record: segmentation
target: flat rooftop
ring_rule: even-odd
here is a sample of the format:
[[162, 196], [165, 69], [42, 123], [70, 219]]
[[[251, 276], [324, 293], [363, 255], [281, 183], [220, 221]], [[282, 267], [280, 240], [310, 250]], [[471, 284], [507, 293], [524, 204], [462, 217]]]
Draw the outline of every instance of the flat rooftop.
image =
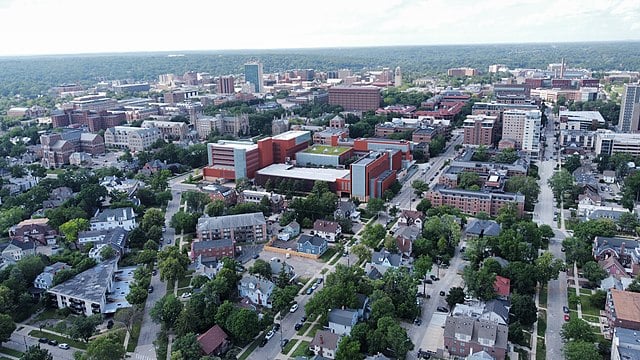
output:
[[257, 174], [267, 176], [283, 177], [306, 180], [333, 182], [340, 178], [344, 178], [350, 176], [350, 171], [346, 169], [334, 169], [312, 168], [295, 167], [287, 164], [273, 164], [257, 171]]
[[276, 135], [272, 137], [273, 139], [284, 140], [288, 140], [296, 138], [302, 135], [309, 134], [309, 131], [295, 130], [290, 130], [292, 131], [288, 131], [281, 134]]
[[47, 290], [52, 293], [56, 293], [97, 303], [101, 302], [107, 290], [108, 284], [117, 267], [118, 257], [112, 259], [98, 264], [92, 268], [85, 271], [64, 282]]
[[350, 150], [350, 147], [346, 147], [321, 145], [313, 145], [302, 151], [308, 153], [316, 154], [331, 155], [340, 155]]
[[236, 149], [240, 149], [251, 150], [256, 149], [258, 148], [257, 144], [250, 142], [235, 141], [219, 140], [218, 143], [212, 144], [217, 147], [222, 147]]
[[582, 119], [586, 121], [596, 120], [600, 123], [604, 123], [605, 121], [603, 117], [599, 111], [560, 111], [559, 116], [567, 116], [571, 120], [577, 120]]

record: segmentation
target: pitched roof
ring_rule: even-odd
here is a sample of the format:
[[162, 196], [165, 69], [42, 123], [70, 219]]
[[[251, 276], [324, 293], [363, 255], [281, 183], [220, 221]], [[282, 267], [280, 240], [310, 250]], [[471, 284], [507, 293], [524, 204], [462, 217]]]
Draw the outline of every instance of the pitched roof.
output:
[[326, 243], [326, 239], [323, 238], [316, 235], [310, 236], [312, 235], [302, 234], [298, 240], [298, 244], [301, 244], [310, 243], [311, 245], [319, 247]]
[[480, 235], [487, 236], [498, 236], [501, 231], [501, 226], [496, 222], [492, 220], [482, 220], [476, 219], [471, 222], [467, 225], [466, 232], [468, 234], [472, 234], [480, 236]]
[[270, 295], [275, 287], [275, 284], [269, 280], [260, 278], [253, 275], [245, 275], [240, 281], [238, 286], [242, 288], [246, 288], [252, 291], [260, 290], [260, 292], [266, 295]]
[[95, 215], [91, 220], [91, 222], [105, 222], [112, 221], [113, 218], [118, 219], [130, 220], [136, 217], [132, 207], [124, 207], [126, 208], [109, 209], [105, 209], [101, 212]]
[[497, 275], [494, 284], [494, 288], [496, 292], [499, 296], [508, 297], [510, 294], [510, 279]]
[[640, 293], [629, 292], [627, 291], [622, 291], [615, 289], [611, 289], [611, 296], [615, 312], [615, 318], [619, 320], [624, 320], [637, 323], [640, 322]]
[[504, 300], [497, 299], [493, 299], [485, 303], [484, 312], [492, 312], [496, 314], [502, 318], [508, 324], [509, 316], [509, 302]]
[[403, 210], [401, 213], [401, 217], [408, 218], [406, 219], [411, 219], [415, 221], [417, 219], [424, 219], [424, 215], [421, 211], [407, 210]]
[[484, 351], [477, 352], [470, 355], [465, 359], [467, 360], [495, 360], [495, 358], [487, 352], [483, 350]]
[[411, 240], [415, 240], [419, 236], [421, 231], [419, 227], [413, 226], [399, 226], [394, 235], [395, 235], [396, 238], [403, 238]]
[[220, 326], [215, 325], [207, 331], [199, 336], [198, 336], [197, 340], [203, 352], [208, 355], [210, 354], [222, 345], [228, 338], [228, 336]]
[[466, 316], [449, 316], [446, 320], [444, 334], [444, 338], [455, 338], [455, 333], [463, 334], [471, 336], [471, 342], [478, 343], [478, 339], [489, 339], [495, 342], [493, 348], [507, 349], [508, 326]]
[[262, 212], [252, 213], [211, 217], [204, 215], [198, 219], [197, 231], [215, 229], [234, 228], [265, 225], [266, 221]]
[[11, 240], [10, 245], [12, 245], [19, 248], [24, 251], [27, 250], [35, 249], [37, 243], [29, 241], [24, 242], [16, 240]]
[[336, 222], [318, 219], [314, 222], [313, 229], [317, 231], [319, 231], [331, 233], [335, 233], [340, 225]]
[[378, 265], [383, 265], [385, 258], [389, 262], [391, 266], [396, 267], [400, 266], [401, 260], [401, 254], [393, 254], [385, 250], [378, 252], [372, 252], [372, 263]]
[[313, 339], [310, 344], [310, 346], [318, 346], [329, 350], [333, 350], [337, 349], [338, 344], [340, 336], [328, 330], [320, 330], [316, 332], [316, 333]]
[[355, 325], [355, 322], [357, 322], [357, 311], [353, 310], [331, 309], [328, 314], [328, 320], [330, 323], [334, 323], [346, 326], [350, 326]]

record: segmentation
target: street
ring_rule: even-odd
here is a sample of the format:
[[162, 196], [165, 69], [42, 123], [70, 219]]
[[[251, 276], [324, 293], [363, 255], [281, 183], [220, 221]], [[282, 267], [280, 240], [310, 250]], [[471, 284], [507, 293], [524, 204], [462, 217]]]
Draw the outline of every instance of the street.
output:
[[68, 350], [60, 349], [59, 347], [46, 344], [40, 344], [36, 338], [27, 334], [36, 328], [26, 325], [19, 325], [18, 329], [12, 333], [9, 341], [1, 343], [3, 347], [24, 352], [26, 348], [34, 345], [38, 345], [42, 348], [48, 350], [55, 360], [73, 360], [74, 358], [73, 354], [77, 351], [82, 351], [74, 348]]

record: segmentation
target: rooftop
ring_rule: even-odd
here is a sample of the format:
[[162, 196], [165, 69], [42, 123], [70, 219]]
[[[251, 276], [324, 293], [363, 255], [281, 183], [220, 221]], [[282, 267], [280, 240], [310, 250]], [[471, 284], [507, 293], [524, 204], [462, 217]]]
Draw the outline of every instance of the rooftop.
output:
[[636, 293], [627, 291], [622, 291], [614, 289], [611, 289], [611, 295], [615, 309], [616, 317], [619, 320], [624, 320], [634, 322], [640, 322], [640, 293]]
[[101, 263], [48, 290], [49, 292], [68, 295], [75, 298], [79, 298], [97, 303], [101, 303], [106, 293], [109, 282], [117, 268], [118, 257], [117, 257]]
[[296, 179], [335, 182], [337, 179], [348, 178], [351, 172], [347, 169], [332, 169], [312, 168], [294, 167], [293, 165], [285, 164], [273, 164], [257, 171], [257, 174], [265, 176], [286, 177]]
[[327, 349], [337, 349], [338, 343], [340, 336], [328, 330], [320, 330], [316, 332], [316, 333], [310, 345], [311, 346], [318, 346]]
[[334, 323], [347, 326], [353, 326], [357, 321], [357, 311], [346, 309], [348, 310], [338, 309], [331, 309], [328, 314], [328, 321]]
[[250, 150], [257, 149], [258, 145], [251, 142], [241, 141], [220, 140], [216, 143], [210, 145], [212, 145], [216, 147], [220, 147], [234, 149], [241, 149]]
[[292, 130], [273, 136], [272, 139], [276, 140], [290, 140], [306, 134], [310, 134], [310, 131]]
[[215, 229], [234, 228], [251, 226], [262, 225], [266, 224], [266, 221], [262, 212], [255, 212], [257, 213], [252, 213], [211, 217], [204, 215], [198, 219], [197, 230], [200, 231], [210, 229]]
[[352, 148], [347, 147], [335, 146], [317, 145], [313, 145], [302, 152], [315, 154], [332, 155], [340, 155], [350, 150]]

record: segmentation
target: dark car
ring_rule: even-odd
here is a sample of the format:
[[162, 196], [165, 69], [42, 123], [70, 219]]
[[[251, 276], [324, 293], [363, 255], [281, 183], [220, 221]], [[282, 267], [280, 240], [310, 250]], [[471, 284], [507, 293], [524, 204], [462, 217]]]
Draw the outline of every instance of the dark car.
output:
[[47, 338], [39, 338], [38, 341], [40, 343], [48, 343], [49, 339]]
[[58, 345], [58, 341], [53, 339], [52, 339], [48, 341], [48, 344], [53, 346], [57, 346]]
[[438, 306], [440, 307], [437, 307], [437, 311], [442, 312], [447, 312], [449, 311], [448, 308], [442, 306]]
[[107, 328], [109, 329], [113, 328], [114, 324], [114, 321], [113, 320], [109, 320], [107, 324]]
[[294, 329], [297, 331], [301, 329], [303, 325], [303, 323], [301, 322], [299, 322], [295, 324]]
[[415, 318], [414, 320], [414, 324], [418, 326], [420, 326], [422, 324], [422, 320], [419, 318]]
[[567, 314], [570, 312], [568, 307], [567, 306], [563, 306], [563, 311], [566, 315]]
[[431, 279], [427, 279], [426, 278], [425, 283], [429, 284], [433, 284], [433, 281]]
[[279, 331], [281, 326], [280, 323], [275, 323], [273, 327], [274, 332], [275, 331]]
[[280, 341], [282, 342], [281, 343], [280, 345], [283, 349], [286, 346], [289, 341], [288, 339], [284, 339]]
[[444, 291], [440, 291], [439, 294], [441, 296], [445, 296], [445, 292]]
[[436, 278], [436, 276], [432, 274], [431, 276], [430, 274], [430, 279], [434, 281], [436, 281], [437, 276]]
[[260, 347], [264, 347], [267, 343], [269, 341], [265, 338], [262, 338], [261, 342], [259, 344]]
[[149, 286], [148, 289], [148, 293], [152, 293], [154, 291], [154, 287], [153, 286]]
[[259, 258], [259, 254], [255, 254], [254, 256], [253, 254], [253, 259], [258, 259]]

